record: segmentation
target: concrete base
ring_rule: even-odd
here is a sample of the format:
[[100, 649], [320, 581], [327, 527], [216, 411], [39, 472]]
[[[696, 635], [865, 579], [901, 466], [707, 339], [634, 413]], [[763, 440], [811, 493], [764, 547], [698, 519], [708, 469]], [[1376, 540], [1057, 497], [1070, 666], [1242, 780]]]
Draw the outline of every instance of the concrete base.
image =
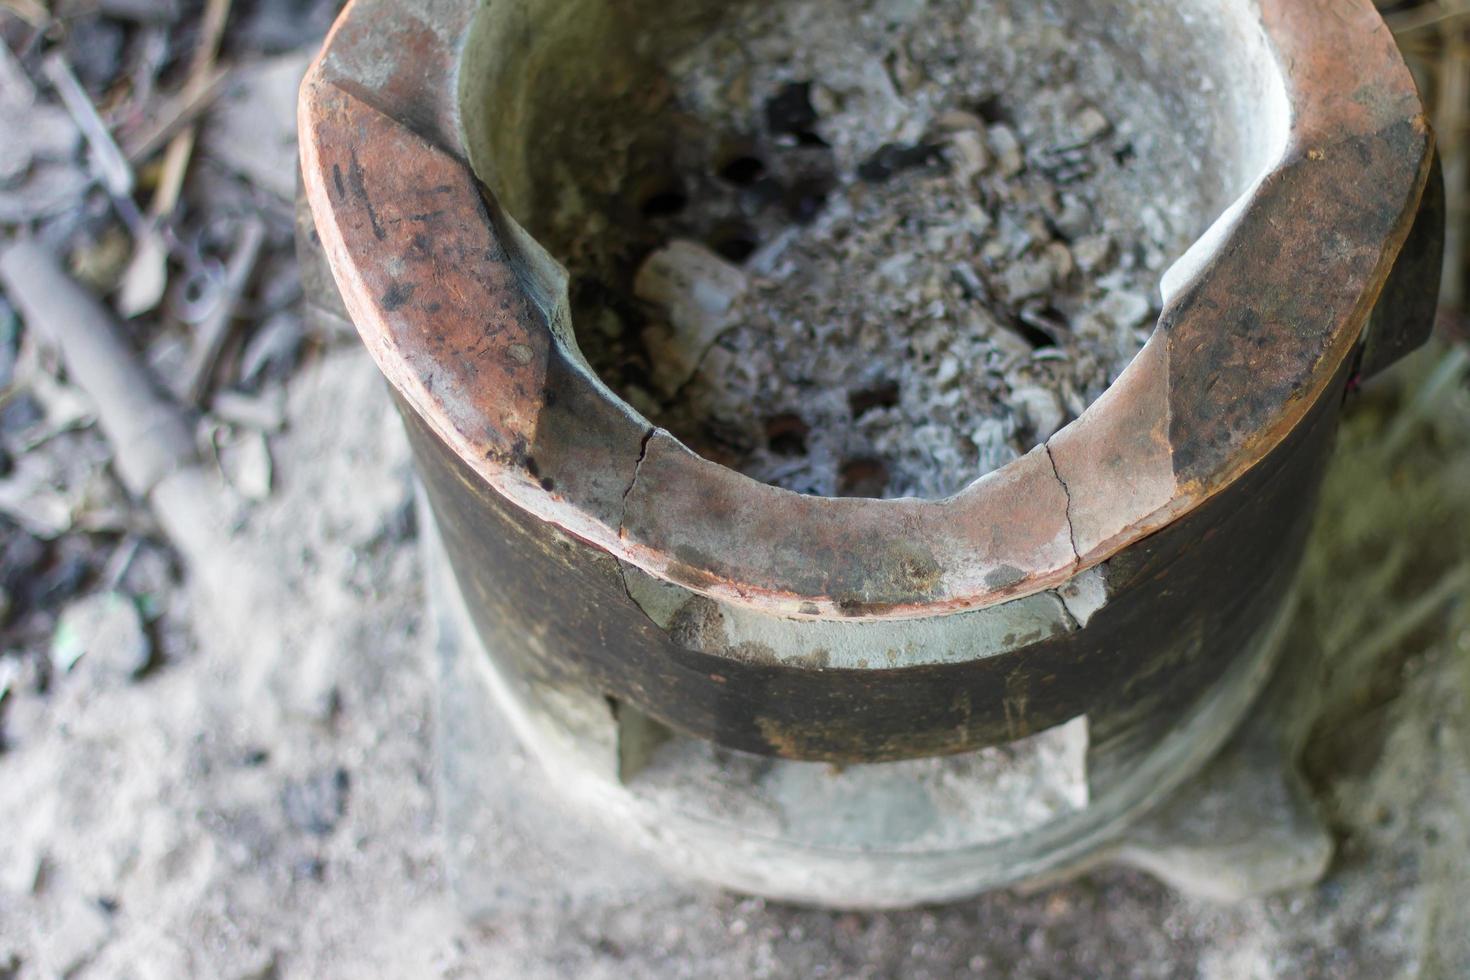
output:
[[[610, 881], [650, 875], [643, 852], [673, 873], [751, 894], [827, 907], [880, 908], [952, 900], [1002, 886], [1045, 884], [1111, 860], [1136, 866], [1191, 894], [1230, 900], [1310, 883], [1323, 874], [1333, 849], [1292, 768], [1281, 722], [1291, 678], [1281, 678], [1234, 738], [1229, 737], [1271, 674], [1294, 603], [1287, 603], [1256, 644], [1182, 727], [1168, 734], [1100, 796], [1088, 791], [1085, 717], [1017, 743], [959, 757], [843, 767], [749, 756], [672, 733], [639, 713], [596, 699], [522, 688], [495, 669], [469, 622], [433, 520], [421, 497], [423, 555], [439, 673], [441, 797], [449, 841], [448, 867], [461, 905], [471, 916], [489, 914], [504, 900], [534, 901], [534, 890], [476, 845], [531, 817], [535, 834], [570, 835], [580, 843], [561, 850], [567, 873], [591, 882], [587, 861], [613, 861]], [[608, 849], [611, 839], [631, 847]]]

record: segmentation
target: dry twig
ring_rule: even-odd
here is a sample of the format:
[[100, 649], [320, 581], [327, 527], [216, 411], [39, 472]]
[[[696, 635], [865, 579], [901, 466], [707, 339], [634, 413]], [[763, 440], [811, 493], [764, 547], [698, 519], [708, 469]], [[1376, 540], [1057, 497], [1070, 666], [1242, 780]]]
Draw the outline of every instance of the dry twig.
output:
[[[167, 283], [167, 245], [161, 226], [177, 205], [192, 154], [197, 133], [194, 125], [188, 125], [174, 135], [167, 145], [160, 179], [149, 208], [150, 229], [137, 244], [137, 249], [124, 278], [118, 301], [120, 311], [126, 316], [133, 316], [154, 308], [162, 297]], [[194, 52], [184, 90], [186, 97], [192, 97], [208, 85], [214, 72], [220, 41], [231, 8], [231, 0], [208, 0], [202, 21], [200, 41]]]
[[265, 241], [265, 223], [258, 215], [251, 215], [243, 223], [235, 246], [226, 266], [225, 273], [214, 303], [205, 319], [198, 324], [189, 360], [182, 374], [178, 392], [188, 403], [197, 404], [207, 389], [217, 361], [227, 339], [239, 302], [249, 282]]

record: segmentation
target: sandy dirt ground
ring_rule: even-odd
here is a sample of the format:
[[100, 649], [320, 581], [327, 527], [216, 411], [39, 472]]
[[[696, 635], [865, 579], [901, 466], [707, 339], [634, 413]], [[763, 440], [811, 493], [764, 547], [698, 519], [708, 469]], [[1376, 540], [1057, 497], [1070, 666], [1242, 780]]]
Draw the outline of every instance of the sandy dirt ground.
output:
[[[189, 401], [230, 534], [229, 565], [193, 576], [144, 508], [129, 501], [112, 474], [94, 408], [5, 298], [0, 298], [0, 980], [223, 978], [849, 978], [1454, 978], [1470, 976], [1470, 385], [1470, 346], [1444, 338], [1352, 397], [1320, 511], [1286, 655], [1317, 657], [1301, 763], [1338, 847], [1327, 877], [1313, 888], [1225, 907], [1180, 896], [1142, 873], [1108, 869], [1031, 894], [999, 893], [948, 906], [887, 913], [835, 912], [776, 904], [671, 879], [568, 812], [523, 750], [502, 736], [483, 758], [505, 790], [495, 803], [496, 832], [478, 841], [447, 841], [438, 787], [437, 679], [408, 449], [384, 383], [354, 337], [320, 333], [302, 317], [292, 238], [292, 99], [305, 57], [334, 12], [333, 0], [238, 0], [220, 53], [232, 80], [207, 114], [172, 225], [182, 240], [166, 269], [169, 290], [127, 324], [127, 339], [163, 384], [174, 384], [198, 347], [199, 310], [182, 285], [234, 256], [250, 217], [264, 222], [264, 246], [202, 395]], [[30, 233], [65, 257], [70, 274], [117, 308], [136, 255], [75, 124], [42, 77], [43, 57], [61, 51], [114, 135], [129, 148], [172, 102], [198, 40], [200, 2], [105, 0], [52, 29], [46, 4], [0, 3], [0, 144], [0, 238]], [[487, 915], [467, 920], [453, 889], [464, 848], [474, 849]], [[146, 207], [160, 178], [157, 147], [139, 157], [135, 205]], [[183, 17], [130, 20], [179, 5]]]
[[[1343, 647], [1322, 722], [1305, 755], [1309, 773], [1340, 845], [1331, 873], [1317, 888], [1226, 908], [1181, 898], [1141, 874], [1107, 871], [1032, 895], [999, 894], [952, 906], [882, 914], [838, 913], [781, 906], [669, 881], [560, 810], [514, 745], [487, 759], [520, 794], [501, 835], [479, 843], [503, 869], [502, 900], [486, 921], [463, 921], [447, 887], [435, 790], [434, 675], [420, 583], [408, 456], [383, 384], [365, 354], [348, 346], [307, 369], [292, 383], [287, 431], [273, 442], [277, 490], [245, 516], [238, 531], [281, 578], [291, 599], [232, 636], [210, 621], [208, 602], [183, 590], [156, 629], [174, 634], [166, 655], [133, 681], [115, 671], [115, 653], [100, 640], [44, 693], [14, 693], [4, 720], [8, 746], [0, 765], [0, 977], [569, 977], [776, 977], [1454, 977], [1470, 972], [1470, 641], [1463, 598], [1434, 592], [1464, 558], [1467, 518], [1469, 396], [1461, 383], [1440, 391], [1431, 404], [1401, 409], [1395, 383], [1370, 391], [1352, 413], [1327, 490], [1299, 626]], [[311, 654], [260, 665], [254, 631], [292, 633]], [[1419, 378], [1454, 354], [1424, 353], [1398, 379]]]

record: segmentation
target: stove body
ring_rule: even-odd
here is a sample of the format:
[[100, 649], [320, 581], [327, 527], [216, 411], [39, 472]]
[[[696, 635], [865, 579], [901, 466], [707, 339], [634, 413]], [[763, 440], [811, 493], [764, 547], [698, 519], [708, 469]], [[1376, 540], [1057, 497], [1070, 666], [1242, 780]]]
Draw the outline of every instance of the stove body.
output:
[[[1432, 319], [1443, 214], [1431, 136], [1392, 40], [1368, 0], [1268, 0], [1196, 22], [1138, 0], [1121, 19], [1147, 50], [1166, 49], [1186, 27], [1236, 46], [1245, 92], [1221, 94], [1222, 115], [1275, 92], [1281, 131], [1237, 200], [1165, 278], [1165, 310], [1150, 343], [1099, 401], [1037, 449], [944, 501], [810, 498], [762, 485], [697, 456], [610, 393], [580, 358], [567, 318], [565, 274], [490, 191], [527, 62], [577, 29], [558, 4], [354, 0], [302, 86], [303, 193], [299, 211], [304, 274], [315, 314], [351, 321], [395, 390], [423, 484], [427, 571], [441, 656], [445, 808], [461, 881], [494, 877], [475, 862], [474, 835], [486, 832], [485, 768], [497, 764], [472, 734], [494, 713], [584, 810], [685, 873], [763, 895], [840, 906], [889, 906], [939, 900], [1126, 859], [1191, 890], [1227, 898], [1313, 880], [1331, 854], [1292, 768], [1291, 667], [1260, 697], [1284, 649], [1293, 582], [1346, 389], [1423, 341]], [[469, 112], [488, 93], [503, 112]]]

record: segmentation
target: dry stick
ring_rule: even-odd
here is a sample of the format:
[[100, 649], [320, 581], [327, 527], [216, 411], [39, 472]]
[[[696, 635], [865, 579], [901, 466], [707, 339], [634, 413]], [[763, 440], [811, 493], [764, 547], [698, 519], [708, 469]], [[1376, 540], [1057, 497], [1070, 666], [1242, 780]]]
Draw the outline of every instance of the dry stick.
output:
[[199, 639], [234, 646], [246, 695], [260, 711], [279, 711], [270, 699], [268, 670], [283, 661], [280, 654], [292, 640], [260, 616], [262, 610], [279, 608], [290, 599], [264, 560], [234, 538], [228, 525], [228, 498], [216, 474], [201, 464], [189, 426], [178, 406], [159, 393], [106, 308], [64, 272], [54, 255], [28, 239], [0, 251], [0, 284], [24, 316], [27, 326], [58, 347], [70, 377], [93, 399], [99, 426], [113, 448], [113, 468], [132, 496], [147, 503], [207, 601], [220, 629]]
[[206, 317], [197, 327], [189, 360], [182, 374], [178, 391], [187, 402], [197, 404], [203, 396], [211, 379], [215, 365], [229, 335], [236, 310], [253, 272], [264, 244], [266, 230], [264, 221], [258, 215], [250, 215], [245, 220], [225, 269], [225, 273], [214, 304]]
[[[150, 230], [139, 242], [132, 261], [125, 274], [118, 304], [125, 316], [133, 316], [153, 308], [162, 297], [166, 282], [167, 245], [160, 226], [177, 206], [195, 143], [196, 126], [188, 125], [174, 135], [168, 144], [158, 185], [149, 207]], [[208, 0], [201, 24], [201, 37], [192, 57], [184, 92], [194, 93], [205, 87], [213, 73], [221, 38], [232, 0]]]
[[137, 498], [146, 499], [163, 477], [193, 460], [194, 446], [191, 431], [174, 405], [158, 393], [102, 305], [67, 275], [52, 254], [32, 241], [20, 241], [0, 255], [0, 282], [27, 322], [59, 348], [70, 376], [95, 401], [100, 426], [114, 449], [114, 466], [125, 487]]
[[1444, 256], [1445, 275], [1441, 293], [1442, 305], [1449, 310], [1461, 311], [1465, 310], [1466, 227], [1470, 214], [1467, 210], [1467, 196], [1470, 192], [1470, 156], [1464, 142], [1470, 135], [1470, 55], [1470, 39], [1462, 35], [1449, 42], [1441, 63], [1441, 86], [1436, 124], [1443, 154], [1442, 165], [1449, 211], [1446, 222]]
[[33, 27], [44, 27], [51, 21], [51, 14], [44, 5], [37, 0], [5, 0], [0, 5], [0, 9], [9, 10]]
[[1386, 460], [1393, 460], [1418, 426], [1442, 409], [1446, 398], [1450, 397], [1470, 370], [1470, 348], [1463, 344], [1452, 345], [1425, 380], [1418, 385], [1408, 405], [1398, 412], [1382, 443], [1382, 457]]
[[116, 197], [131, 195], [134, 179], [132, 168], [116, 144], [92, 102], [83, 89], [64, 56], [59, 53], [54, 53], [47, 57], [43, 65], [44, 72], [93, 150], [102, 181], [109, 193]]
[[1431, 617], [1453, 603], [1464, 602], [1466, 593], [1470, 588], [1470, 563], [1462, 563], [1448, 571], [1437, 583], [1419, 594], [1414, 600], [1392, 614], [1386, 622], [1351, 646], [1337, 653], [1333, 660], [1345, 659], [1350, 664], [1374, 663], [1393, 650]]
[[136, 167], [147, 161], [181, 131], [195, 121], [218, 98], [230, 73], [228, 69], [220, 68], [215, 70], [198, 89], [186, 88], [167, 98], [143, 131], [126, 142], [123, 151], [128, 160]]
[[144, 24], [165, 22], [177, 18], [179, 13], [177, 0], [96, 0], [97, 12], [107, 16]]
[[1452, 26], [1457, 19], [1470, 18], [1470, 3], [1462, 1], [1451, 7], [1428, 5], [1386, 15], [1385, 20], [1394, 34], [1400, 37], [1433, 28], [1446, 28]]
[[131, 165], [122, 153], [62, 54], [58, 52], [47, 58], [43, 68], [93, 151], [93, 160], [116, 211], [132, 235], [136, 236], [142, 232], [144, 222], [132, 195], [135, 179]]
[[29, 107], [36, 102], [36, 89], [28, 73], [8, 45], [0, 40], [0, 102], [19, 107]]

